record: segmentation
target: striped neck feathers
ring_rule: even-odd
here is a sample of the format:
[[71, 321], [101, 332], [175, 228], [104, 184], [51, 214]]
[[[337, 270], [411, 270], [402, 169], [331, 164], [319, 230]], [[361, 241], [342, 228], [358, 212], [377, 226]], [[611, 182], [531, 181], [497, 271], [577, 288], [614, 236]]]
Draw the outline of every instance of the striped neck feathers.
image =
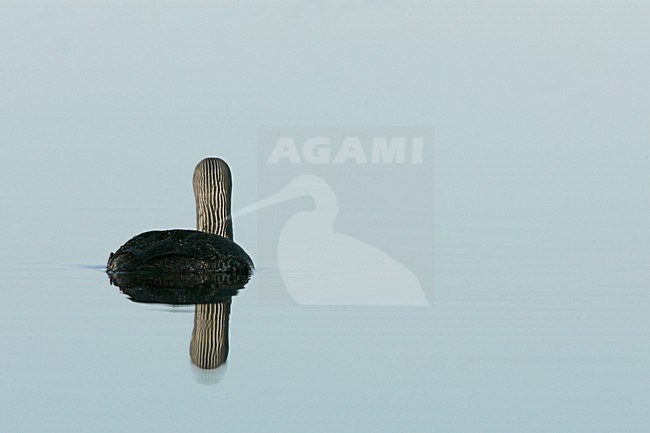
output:
[[227, 164], [219, 158], [206, 158], [196, 166], [193, 178], [193, 185], [196, 207], [196, 223], [197, 230], [216, 234], [232, 240], [233, 234], [231, 216], [231, 203], [232, 181], [230, 170]]

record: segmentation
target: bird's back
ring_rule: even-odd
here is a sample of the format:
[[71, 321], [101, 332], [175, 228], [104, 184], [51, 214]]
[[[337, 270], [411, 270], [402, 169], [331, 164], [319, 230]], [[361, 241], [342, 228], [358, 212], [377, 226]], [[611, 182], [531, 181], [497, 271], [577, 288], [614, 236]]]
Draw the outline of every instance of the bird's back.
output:
[[240, 246], [230, 240], [215, 234], [192, 230], [165, 230], [163, 231], [151, 231], [140, 234], [129, 240], [114, 253], [110, 255], [107, 266], [107, 270], [114, 273], [127, 272], [136, 272], [153, 274], [160, 273], [186, 273], [201, 272], [243, 274], [250, 274], [254, 266], [252, 260]]

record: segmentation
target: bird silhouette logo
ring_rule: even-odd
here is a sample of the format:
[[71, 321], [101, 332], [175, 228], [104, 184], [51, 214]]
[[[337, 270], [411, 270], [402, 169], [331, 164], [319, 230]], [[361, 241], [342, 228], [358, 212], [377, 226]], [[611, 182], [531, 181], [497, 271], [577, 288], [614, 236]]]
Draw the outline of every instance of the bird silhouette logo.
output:
[[303, 305], [399, 305], [422, 306], [430, 305], [416, 275], [404, 265], [382, 250], [350, 235], [334, 231], [334, 224], [339, 211], [336, 194], [322, 177], [315, 175], [300, 175], [294, 177], [278, 192], [234, 213], [232, 217], [238, 217], [303, 196], [311, 196], [316, 208], [297, 212], [291, 216], [281, 229], [277, 249], [277, 259], [280, 274], [288, 292], [296, 303]]

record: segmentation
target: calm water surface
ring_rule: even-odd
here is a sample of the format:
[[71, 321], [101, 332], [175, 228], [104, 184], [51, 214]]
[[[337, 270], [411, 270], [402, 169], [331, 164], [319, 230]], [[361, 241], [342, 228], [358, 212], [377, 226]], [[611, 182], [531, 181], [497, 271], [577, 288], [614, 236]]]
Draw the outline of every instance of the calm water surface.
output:
[[230, 321], [230, 355], [226, 366], [208, 378], [190, 363], [189, 350], [194, 308], [134, 303], [109, 283], [101, 264], [81, 265], [61, 263], [3, 263], [0, 267], [3, 302], [1, 322], [3, 349], [1, 432], [66, 431], [181, 431], [191, 426], [192, 431], [386, 431], [505, 432], [530, 431], [635, 431], [649, 421], [646, 400], [650, 384], [648, 331], [650, 302], [646, 288], [625, 282], [625, 276], [641, 270], [632, 268], [603, 269], [582, 268], [583, 274], [619, 273], [622, 283], [556, 284], [563, 269], [548, 269], [541, 265], [514, 269], [537, 275], [515, 288], [507, 281], [473, 279], [456, 285], [439, 284], [431, 307], [357, 307], [274, 305], [258, 301], [258, 294], [274, 283], [267, 270], [260, 268], [248, 286], [233, 299]]

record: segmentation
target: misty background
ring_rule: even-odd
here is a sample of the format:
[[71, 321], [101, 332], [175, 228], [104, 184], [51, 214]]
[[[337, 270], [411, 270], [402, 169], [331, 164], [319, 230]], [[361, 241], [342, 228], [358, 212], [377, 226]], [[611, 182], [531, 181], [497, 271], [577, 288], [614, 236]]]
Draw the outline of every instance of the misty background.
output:
[[[649, 268], [650, 246], [650, 55], [650, 6], [644, 1], [191, 1], [6, 1], [0, 1], [0, 305], [2, 431], [215, 431], [321, 431], [564, 432], [642, 431], [647, 425]], [[160, 228], [194, 228], [195, 220], [191, 180], [195, 163], [207, 156], [222, 156], [233, 170], [233, 210], [258, 201], [258, 127], [426, 127], [434, 129], [433, 188], [421, 190], [421, 199], [433, 202], [433, 295], [425, 308], [263, 306], [255, 297], [275, 284], [262, 266], [232, 305], [228, 370], [222, 382], [209, 388], [193, 381], [188, 351], [193, 310], [131, 303], [109, 282], [102, 269], [110, 253], [136, 233]], [[235, 239], [259, 263], [273, 263], [257, 249], [263, 214], [249, 214], [235, 221]], [[391, 207], [396, 216], [410, 210]]]

